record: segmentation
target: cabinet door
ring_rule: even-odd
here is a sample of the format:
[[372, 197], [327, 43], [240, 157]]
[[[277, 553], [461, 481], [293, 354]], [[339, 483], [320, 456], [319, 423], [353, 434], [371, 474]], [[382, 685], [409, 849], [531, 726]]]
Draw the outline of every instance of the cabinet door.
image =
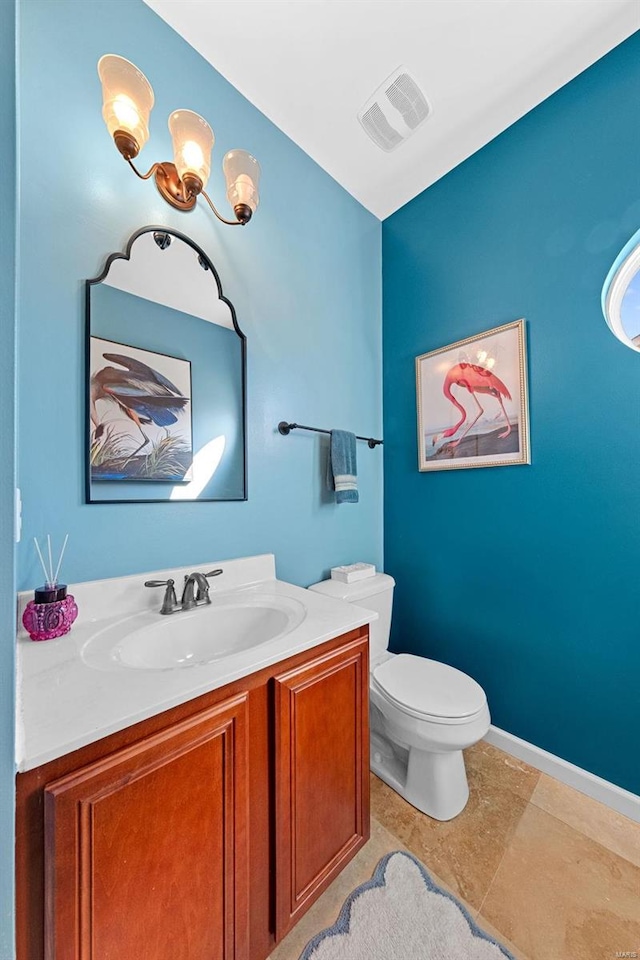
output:
[[281, 939], [369, 837], [368, 643], [365, 637], [275, 677], [276, 731], [275, 807], [276, 825], [276, 940]]
[[248, 951], [247, 796], [247, 763], [246, 694], [225, 701], [49, 784], [45, 790], [46, 960], [245, 960]]

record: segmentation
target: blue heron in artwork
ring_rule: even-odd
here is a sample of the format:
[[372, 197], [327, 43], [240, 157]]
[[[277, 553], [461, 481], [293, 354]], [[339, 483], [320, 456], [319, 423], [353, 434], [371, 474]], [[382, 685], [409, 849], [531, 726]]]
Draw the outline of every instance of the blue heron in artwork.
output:
[[117, 405], [122, 412], [137, 425], [143, 438], [142, 444], [130, 455], [129, 459], [136, 456], [150, 441], [142, 425], [153, 423], [162, 427], [167, 427], [177, 422], [177, 416], [189, 401], [169, 379], [144, 363], [127, 356], [111, 353], [103, 353], [104, 358], [125, 368], [121, 369], [107, 365], [92, 375], [90, 381], [90, 417], [94, 427], [94, 438], [99, 439], [105, 431], [97, 412], [96, 402], [101, 399]]

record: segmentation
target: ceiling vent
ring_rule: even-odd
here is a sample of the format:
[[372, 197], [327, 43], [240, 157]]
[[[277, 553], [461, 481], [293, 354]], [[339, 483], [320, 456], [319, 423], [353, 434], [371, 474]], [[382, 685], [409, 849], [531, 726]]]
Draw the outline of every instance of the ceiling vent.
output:
[[427, 118], [431, 111], [427, 99], [405, 68], [401, 66], [392, 73], [365, 104], [358, 114], [358, 119], [367, 134], [377, 146], [386, 152], [390, 152], [410, 137]]

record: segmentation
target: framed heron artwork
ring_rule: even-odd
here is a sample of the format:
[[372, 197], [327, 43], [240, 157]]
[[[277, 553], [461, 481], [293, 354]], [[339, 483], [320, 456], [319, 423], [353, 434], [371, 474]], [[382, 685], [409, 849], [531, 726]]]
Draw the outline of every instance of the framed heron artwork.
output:
[[89, 401], [89, 447], [91, 479], [103, 481], [158, 481], [170, 483], [190, 482], [192, 471], [191, 363], [187, 360], [92, 336], [90, 340]]
[[416, 357], [416, 376], [419, 470], [425, 471], [509, 465], [530, 463], [525, 321], [520, 319]]

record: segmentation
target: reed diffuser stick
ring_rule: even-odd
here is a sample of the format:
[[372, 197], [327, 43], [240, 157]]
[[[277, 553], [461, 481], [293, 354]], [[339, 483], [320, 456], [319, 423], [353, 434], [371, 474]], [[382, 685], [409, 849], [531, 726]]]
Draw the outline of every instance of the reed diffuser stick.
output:
[[69, 534], [67, 533], [65, 537], [63, 545], [58, 562], [55, 573], [54, 578], [54, 584], [58, 582], [58, 576], [64, 554], [68, 540]]
[[34, 537], [34, 541], [36, 548], [43, 570], [45, 578], [45, 583], [49, 582], [48, 581], [48, 574], [44, 560], [36, 537]]
[[50, 573], [47, 579], [47, 583], [51, 585], [55, 585], [55, 581], [53, 579], [53, 567], [51, 545], [51, 539], [50, 534], [47, 534], [48, 551], [49, 563], [49, 567]]

